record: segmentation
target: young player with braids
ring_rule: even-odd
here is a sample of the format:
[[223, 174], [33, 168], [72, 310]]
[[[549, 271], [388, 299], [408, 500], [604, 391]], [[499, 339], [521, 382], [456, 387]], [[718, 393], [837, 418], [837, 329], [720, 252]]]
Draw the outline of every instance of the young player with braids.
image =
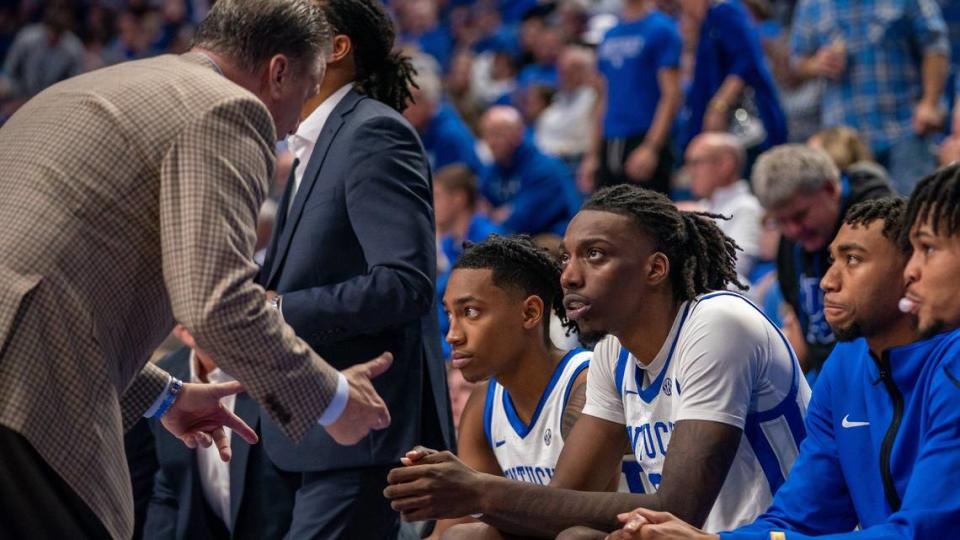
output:
[[[582, 349], [567, 351], [557, 349], [549, 339], [549, 318], [554, 312], [565, 326], [571, 327], [564, 314], [559, 265], [549, 254], [524, 236], [508, 237], [494, 235], [481, 243], [469, 245], [452, 270], [442, 302], [450, 323], [446, 338], [451, 346], [453, 367], [460, 370], [466, 380], [480, 384], [469, 398], [460, 421], [458, 456], [464, 463], [478, 471], [539, 484], [549, 483], [564, 443], [584, 404], [586, 376], [591, 353]], [[438, 524], [435, 536], [453, 524], [448, 521]], [[610, 482], [620, 475], [618, 468], [607, 471]]]
[[[562, 285], [567, 316], [578, 324], [583, 336], [605, 336], [596, 347], [588, 376], [585, 408], [564, 445], [550, 489], [523, 484], [472, 471], [448, 454], [418, 450], [407, 455], [405, 466], [391, 471], [386, 494], [407, 520], [482, 512], [483, 521], [507, 534], [542, 537], [601, 538], [618, 527], [617, 515], [640, 507], [670, 512], [709, 530], [725, 530], [753, 520], [767, 507], [791, 466], [804, 433], [803, 418], [810, 392], [787, 341], [752, 303], [726, 288], [736, 283], [735, 243], [721, 232], [708, 214], [681, 212], [662, 194], [624, 184], [598, 191], [570, 223], [562, 243]], [[636, 454], [636, 469], [627, 477], [632, 493], [595, 493], [605, 486], [605, 473], [621, 459], [625, 445]], [[489, 526], [474, 524], [460, 526], [461, 537], [497, 537]]]

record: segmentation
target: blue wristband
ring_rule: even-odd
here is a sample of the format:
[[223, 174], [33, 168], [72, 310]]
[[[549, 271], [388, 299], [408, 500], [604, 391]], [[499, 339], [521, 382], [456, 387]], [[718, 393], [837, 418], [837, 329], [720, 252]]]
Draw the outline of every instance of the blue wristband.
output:
[[167, 411], [171, 407], [180, 391], [182, 390], [183, 382], [175, 378], [172, 378], [172, 380], [167, 391], [167, 394], [155, 413], [153, 417], [155, 419], [160, 419]]

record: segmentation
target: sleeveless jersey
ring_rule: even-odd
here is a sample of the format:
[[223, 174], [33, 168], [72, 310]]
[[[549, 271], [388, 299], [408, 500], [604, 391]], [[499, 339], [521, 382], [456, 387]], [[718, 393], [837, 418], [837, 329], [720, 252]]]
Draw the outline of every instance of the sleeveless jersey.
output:
[[611, 335], [598, 344], [588, 377], [587, 400], [583, 413], [624, 424], [636, 461], [624, 463], [630, 492], [649, 493], [658, 490], [674, 424], [682, 420], [707, 420], [736, 426], [743, 429], [742, 441], [716, 501], [703, 527], [708, 532], [727, 531], [752, 521], [770, 506], [774, 492], [783, 482], [794, 461], [805, 432], [803, 422], [810, 391], [795, 356], [784, 335], [749, 300], [732, 292], [715, 292], [683, 304], [660, 352], [647, 367], [642, 365]]
[[489, 384], [484, 407], [483, 420], [486, 437], [505, 476], [515, 480], [547, 485], [553, 476], [556, 464], [563, 447], [561, 432], [562, 416], [576, 379], [589, 365], [592, 353], [582, 349], [575, 349], [568, 352], [558, 364], [536, 407], [529, 424], [525, 424], [517, 414], [508, 391], [493, 378]]

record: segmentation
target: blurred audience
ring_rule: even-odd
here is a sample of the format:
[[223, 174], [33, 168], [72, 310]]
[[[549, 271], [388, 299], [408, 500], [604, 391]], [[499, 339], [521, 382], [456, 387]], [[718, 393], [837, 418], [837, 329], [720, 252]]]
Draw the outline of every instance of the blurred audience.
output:
[[491, 213], [492, 219], [510, 232], [534, 235], [544, 233], [563, 234], [568, 223], [580, 206], [580, 199], [568, 168], [560, 161], [543, 153], [526, 135], [522, 116], [516, 109], [506, 106], [495, 106], [488, 110], [481, 119], [480, 128], [481, 138], [489, 149], [493, 162], [485, 171], [480, 183], [481, 192], [494, 208]]
[[576, 170], [582, 157], [589, 149], [593, 141], [591, 122], [597, 97], [594, 67], [595, 59], [591, 50], [580, 46], [568, 46], [561, 52], [558, 62], [558, 89], [551, 102], [537, 119], [535, 129], [535, 142], [546, 153], [559, 158]]
[[736, 242], [741, 249], [737, 254], [737, 272], [745, 283], [751, 275], [759, 254], [760, 227], [763, 211], [758, 200], [751, 192], [750, 185], [742, 176], [746, 163], [746, 152], [736, 137], [726, 133], [703, 133], [694, 138], [687, 147], [685, 164], [690, 176], [692, 193], [702, 201], [705, 211], [727, 217], [716, 221], [719, 228]]
[[825, 85], [822, 107], [822, 125], [826, 127], [841, 125], [851, 126], [864, 135], [878, 162], [889, 170], [896, 188], [901, 194], [909, 194], [915, 181], [930, 172], [936, 164], [930, 137], [945, 126], [945, 112], [941, 103], [948, 71], [949, 40], [940, 8], [935, 0], [917, 0], [908, 7], [905, 3], [875, 0], [851, 2], [835, 0], [800, 0], [794, 14], [791, 48], [798, 73], [804, 78], [823, 80]]
[[684, 143], [702, 131], [729, 131], [736, 134], [745, 148], [761, 151], [786, 142], [787, 121], [779, 102], [779, 96], [762, 49], [757, 29], [739, 0], [716, 2], [709, 0], [683, 0], [683, 14], [696, 30], [697, 41], [692, 80], [687, 94], [688, 130]]
[[599, 68], [603, 76], [601, 96], [596, 111], [594, 140], [580, 167], [578, 182], [581, 191], [589, 192], [598, 187], [630, 182], [668, 194], [674, 158], [671, 131], [681, 100], [679, 71], [682, 40], [676, 23], [672, 18], [657, 10], [653, 0], [625, 0], [621, 18], [617, 25], [607, 32], [598, 50]]

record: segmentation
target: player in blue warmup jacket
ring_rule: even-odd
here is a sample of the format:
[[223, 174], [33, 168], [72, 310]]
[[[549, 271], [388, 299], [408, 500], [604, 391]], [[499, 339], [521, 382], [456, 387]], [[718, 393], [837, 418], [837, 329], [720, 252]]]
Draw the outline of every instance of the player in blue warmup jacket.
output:
[[[960, 308], [956, 276], [960, 269], [960, 246], [956, 170], [951, 182], [933, 176], [922, 183], [908, 213], [902, 200], [889, 198], [865, 202], [852, 207], [830, 248], [834, 261], [823, 280], [827, 318], [840, 340], [817, 383], [807, 416], [807, 436], [788, 482], [779, 490], [771, 508], [754, 523], [718, 536], [723, 540], [747, 540], [828, 538], [858, 540], [952, 538], [960, 529], [960, 500], [956, 488], [960, 481], [956, 460], [960, 447]], [[668, 515], [639, 510], [623, 517], [629, 524], [612, 538], [657, 538], [702, 539], [715, 538]], [[952, 209], [933, 221], [941, 224], [937, 235], [926, 217], [915, 220], [918, 209], [928, 208], [951, 204]], [[914, 252], [903, 278], [910, 248], [901, 237], [905, 224], [913, 223], [911, 238]], [[916, 312], [918, 319], [898, 309], [898, 300], [907, 311]], [[953, 200], [942, 196], [954, 188]], [[899, 300], [906, 289], [908, 301]], [[914, 343], [916, 335], [928, 338]]]
[[[452, 366], [460, 370], [467, 381], [480, 383], [466, 403], [459, 425], [458, 456], [466, 464], [479, 471], [546, 485], [551, 479], [566, 437], [584, 406], [587, 370], [592, 353], [581, 349], [562, 351], [549, 342], [549, 319], [553, 312], [566, 324], [559, 279], [560, 269], [552, 257], [525, 237], [493, 237], [467, 248], [452, 269], [443, 300], [444, 309], [450, 322], [446, 339], [452, 347]], [[434, 536], [456, 523], [464, 520], [446, 520], [439, 523]], [[615, 490], [619, 469], [610, 469], [608, 476], [611, 488]]]

